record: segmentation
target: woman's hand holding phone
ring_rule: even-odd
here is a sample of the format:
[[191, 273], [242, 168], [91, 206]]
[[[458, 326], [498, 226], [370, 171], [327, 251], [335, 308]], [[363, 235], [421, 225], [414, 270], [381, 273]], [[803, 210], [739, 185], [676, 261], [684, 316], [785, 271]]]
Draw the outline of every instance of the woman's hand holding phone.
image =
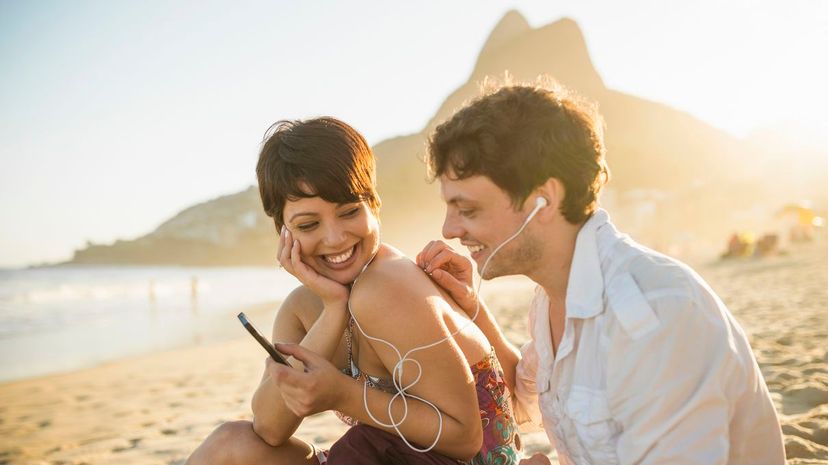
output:
[[349, 296], [349, 288], [318, 273], [312, 268], [303, 262], [301, 258], [301, 246], [299, 241], [295, 239], [287, 227], [283, 226], [281, 231], [277, 255], [280, 263], [285, 270], [297, 278], [302, 284], [306, 286], [322, 300], [326, 308], [341, 306], [346, 309]]
[[303, 363], [304, 371], [288, 369], [271, 360], [267, 360], [267, 370], [273, 380], [278, 387], [286, 405], [294, 414], [300, 417], [305, 417], [319, 412], [338, 408], [343, 392], [342, 381], [351, 379], [340, 371], [327, 359], [312, 351], [297, 344], [276, 344], [278, 350]]

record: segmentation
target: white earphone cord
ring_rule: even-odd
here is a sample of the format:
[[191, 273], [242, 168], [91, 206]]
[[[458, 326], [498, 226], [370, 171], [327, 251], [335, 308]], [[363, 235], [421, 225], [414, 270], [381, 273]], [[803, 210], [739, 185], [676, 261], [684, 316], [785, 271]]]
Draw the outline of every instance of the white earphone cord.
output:
[[[363, 400], [366, 411], [371, 419], [381, 426], [394, 429], [407, 446], [413, 450], [420, 452], [428, 452], [436, 446], [441, 436], [443, 425], [443, 419], [442, 414], [438, 407], [424, 398], [405, 392], [421, 379], [423, 371], [422, 366], [417, 360], [409, 357], [413, 352], [429, 348], [445, 342], [464, 330], [475, 321], [480, 309], [479, 293], [485, 272], [490, 261], [500, 249], [519, 235], [525, 228], [538, 211], [546, 205], [546, 199], [538, 196], [535, 207], [517, 231], [495, 248], [486, 260], [480, 272], [476, 292], [476, 306], [474, 314], [466, 323], [444, 338], [429, 344], [411, 349], [404, 355], [391, 343], [383, 339], [367, 335], [351, 311], [350, 302], [350, 296], [348, 302], [348, 310], [361, 334], [368, 339], [382, 343], [393, 349], [399, 359], [392, 370], [392, 381], [397, 392], [389, 402], [387, 412], [391, 423], [385, 423], [374, 416], [369, 407], [367, 397], [368, 383], [366, 378], [363, 388]], [[433, 443], [425, 449], [420, 449], [409, 443], [398, 427], [406, 420], [408, 412], [408, 397], [420, 400], [434, 409], [438, 416], [438, 429], [436, 437]], [[405, 362], [414, 363], [418, 370], [417, 377], [406, 386], [402, 386], [403, 368]], [[399, 421], [395, 420], [392, 411], [392, 407], [396, 398], [403, 398], [403, 414]], [[374, 259], [376, 253], [366, 264], [352, 284], [352, 290], [361, 275]]]

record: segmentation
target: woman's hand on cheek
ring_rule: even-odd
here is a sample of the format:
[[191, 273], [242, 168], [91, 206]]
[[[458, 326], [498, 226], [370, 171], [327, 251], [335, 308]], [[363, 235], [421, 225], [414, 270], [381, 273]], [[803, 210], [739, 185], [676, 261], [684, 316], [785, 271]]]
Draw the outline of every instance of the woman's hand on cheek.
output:
[[287, 228], [283, 226], [279, 241], [278, 260], [285, 269], [318, 296], [326, 307], [333, 306], [342, 306], [346, 308], [350, 290], [345, 286], [333, 280], [321, 275], [301, 260], [301, 245], [299, 241], [293, 238], [292, 234]]

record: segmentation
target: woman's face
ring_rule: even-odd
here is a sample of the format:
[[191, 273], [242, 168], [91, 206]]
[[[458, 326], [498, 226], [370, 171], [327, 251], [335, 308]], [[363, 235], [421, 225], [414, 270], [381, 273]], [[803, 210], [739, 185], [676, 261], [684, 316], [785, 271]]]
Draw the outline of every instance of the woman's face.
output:
[[286, 201], [283, 211], [283, 220], [294, 239], [299, 241], [302, 261], [321, 275], [343, 284], [352, 283], [379, 247], [379, 223], [376, 217], [364, 202], [337, 204], [326, 201], [319, 197], [311, 197]]

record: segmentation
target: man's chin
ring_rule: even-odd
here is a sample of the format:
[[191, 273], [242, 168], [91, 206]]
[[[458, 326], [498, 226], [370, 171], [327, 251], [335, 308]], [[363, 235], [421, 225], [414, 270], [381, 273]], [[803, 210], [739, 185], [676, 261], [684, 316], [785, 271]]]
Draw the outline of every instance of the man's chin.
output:
[[[522, 273], [515, 263], [503, 263], [493, 260], [480, 276], [485, 280], [489, 280], [501, 277], [519, 275]], [[480, 266], [477, 270], [481, 270]]]
[[481, 278], [488, 281], [489, 280], [506, 275], [500, 270], [495, 266], [490, 266], [485, 270], [485, 274], [481, 274]]

